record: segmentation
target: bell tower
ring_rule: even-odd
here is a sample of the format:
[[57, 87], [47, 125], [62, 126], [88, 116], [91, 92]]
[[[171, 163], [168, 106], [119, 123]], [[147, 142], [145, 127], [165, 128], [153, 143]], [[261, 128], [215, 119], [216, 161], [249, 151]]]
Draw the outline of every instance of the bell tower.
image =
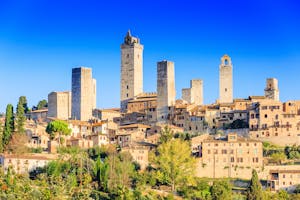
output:
[[139, 94], [143, 92], [143, 46], [140, 42], [140, 39], [131, 35], [130, 31], [129, 29], [124, 39], [124, 41], [121, 45], [121, 81], [120, 94], [121, 112], [126, 112], [127, 106], [128, 101], [132, 99]]
[[221, 63], [219, 67], [219, 102], [222, 103], [232, 103], [233, 101], [233, 68], [232, 64], [231, 59], [228, 55], [224, 55], [221, 59]]

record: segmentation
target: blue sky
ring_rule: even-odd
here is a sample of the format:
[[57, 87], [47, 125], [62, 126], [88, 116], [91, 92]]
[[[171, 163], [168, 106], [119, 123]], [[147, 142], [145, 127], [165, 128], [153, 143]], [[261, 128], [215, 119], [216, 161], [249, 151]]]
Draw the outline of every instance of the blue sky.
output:
[[39, 100], [47, 98], [48, 93], [52, 91], [60, 91], [71, 90], [71, 71], [73, 67], [84, 66], [93, 68], [93, 74], [97, 81], [97, 107], [102, 108], [119, 106], [120, 60], [120, 45], [129, 28], [132, 34], [139, 37], [144, 47], [144, 91], [156, 91], [156, 62], [165, 59], [175, 61], [175, 71], [177, 98], [181, 97], [181, 89], [189, 86], [189, 79], [200, 78], [204, 80], [204, 103], [214, 102], [218, 97], [218, 69], [220, 62], [220, 57], [225, 54], [231, 56], [234, 68], [234, 98], [245, 98], [250, 95], [263, 95], [266, 78], [271, 77], [279, 78], [280, 100], [300, 99], [300, 86], [298, 82], [300, 75], [300, 2], [285, 0], [280, 1], [238, 0], [221, 1], [213, 0], [199, 0], [171, 1], [159, 0], [143, 1], [139, 0], [125, 1], [84, 0], [80, 1], [46, 0], [42, 1], [26, 0], [0, 0], [0, 112], [4, 111], [8, 102], [16, 106], [19, 96], [26, 95], [30, 106], [37, 104]]

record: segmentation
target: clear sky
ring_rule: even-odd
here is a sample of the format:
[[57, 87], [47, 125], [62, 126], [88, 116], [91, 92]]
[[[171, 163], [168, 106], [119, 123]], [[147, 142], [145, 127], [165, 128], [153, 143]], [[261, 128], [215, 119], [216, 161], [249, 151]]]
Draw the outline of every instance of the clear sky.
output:
[[129, 28], [134, 36], [138, 36], [144, 46], [144, 90], [150, 92], [156, 90], [156, 61], [167, 59], [175, 62], [175, 72], [177, 97], [181, 98], [181, 89], [189, 86], [189, 79], [200, 78], [204, 80], [204, 103], [213, 103], [218, 97], [218, 71], [221, 55], [228, 54], [232, 59], [234, 70], [234, 98], [245, 98], [250, 95], [263, 95], [266, 77], [274, 77], [279, 80], [280, 94], [280, 100], [300, 99], [300, 21], [300, 1], [278, 0], [230, 0], [226, 1], [208, 0], [174, 0], [170, 1], [158, 0], [145, 1], [141, 0], [122, 1], [86, 0], [79, 1], [47, 0], [40, 1], [28, 0], [0, 0], [0, 112], [5, 111], [6, 104], [11, 103], [15, 106], [19, 96], [26, 95], [30, 106], [35, 105], [40, 99], [46, 99], [48, 94], [52, 91], [63, 91], [71, 89], [71, 71], [73, 67], [84, 66], [93, 68], [93, 75], [97, 80], [97, 108], [119, 107], [120, 85], [120, 45]]

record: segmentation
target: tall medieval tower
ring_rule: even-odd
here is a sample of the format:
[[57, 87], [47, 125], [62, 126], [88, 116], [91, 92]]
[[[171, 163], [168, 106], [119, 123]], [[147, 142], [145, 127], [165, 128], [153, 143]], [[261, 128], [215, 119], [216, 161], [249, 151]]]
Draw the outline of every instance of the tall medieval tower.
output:
[[268, 99], [270, 99], [274, 100], [279, 101], [279, 95], [278, 80], [275, 78], [268, 78], [266, 81], [265, 96]]
[[231, 62], [231, 58], [227, 55], [224, 55], [221, 59], [221, 63], [219, 67], [219, 103], [232, 103], [233, 101], [233, 67]]
[[140, 39], [132, 36], [131, 35], [130, 31], [128, 31], [124, 39], [124, 43], [121, 46], [121, 85], [120, 89], [121, 107], [121, 112], [125, 112], [127, 109], [127, 105], [128, 101], [132, 99], [139, 94], [143, 92], [143, 45], [140, 44]]
[[175, 104], [176, 93], [175, 90], [175, 80], [174, 63], [169, 61], [162, 61], [157, 63], [157, 121], [160, 123], [166, 123], [168, 119], [169, 109], [169, 107]]
[[92, 78], [92, 68], [80, 67], [78, 68], [73, 68], [72, 71], [72, 93], [71, 118], [73, 119], [85, 121], [92, 119], [92, 112], [96, 105], [96, 80]]

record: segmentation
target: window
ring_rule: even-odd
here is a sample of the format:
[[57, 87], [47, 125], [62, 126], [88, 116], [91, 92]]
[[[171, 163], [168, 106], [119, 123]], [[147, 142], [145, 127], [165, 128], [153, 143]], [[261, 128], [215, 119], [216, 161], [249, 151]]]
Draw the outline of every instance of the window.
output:
[[214, 154], [218, 154], [218, 150], [215, 149], [214, 152]]
[[267, 118], [268, 116], [266, 113], [264, 117]]
[[227, 88], [225, 88], [225, 92], [227, 92]]
[[129, 89], [129, 86], [127, 84], [126, 88]]
[[234, 162], [234, 157], [231, 157], [230, 161], [231, 159], [231, 162]]
[[229, 63], [227, 59], [225, 59], [224, 62], [225, 65], [228, 65]]

